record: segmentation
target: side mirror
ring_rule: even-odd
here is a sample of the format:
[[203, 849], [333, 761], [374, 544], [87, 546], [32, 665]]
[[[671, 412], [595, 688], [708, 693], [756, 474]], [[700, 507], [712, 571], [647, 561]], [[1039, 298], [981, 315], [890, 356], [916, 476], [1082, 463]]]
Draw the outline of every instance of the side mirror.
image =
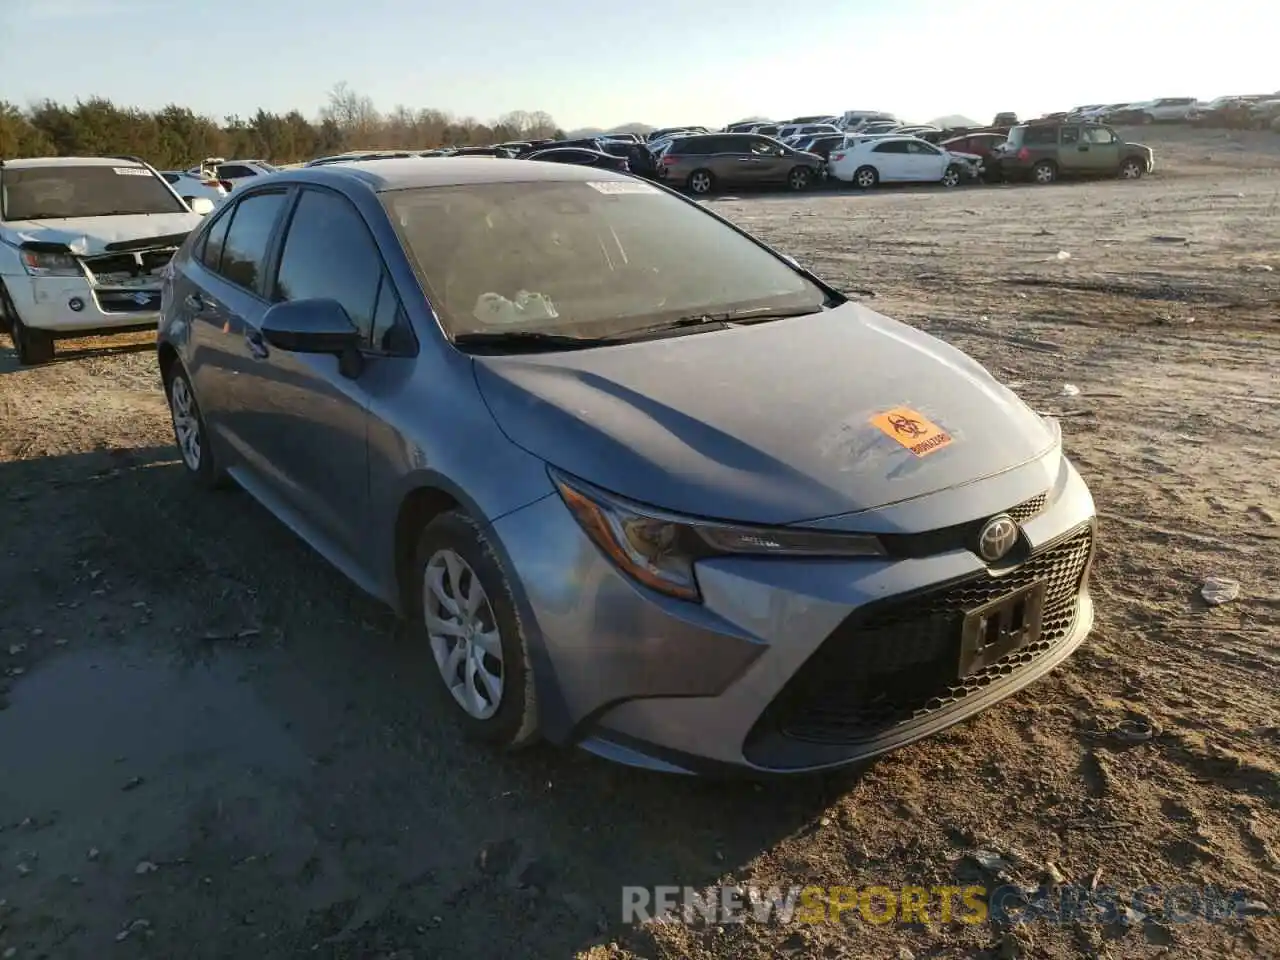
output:
[[190, 201], [189, 206], [192, 212], [202, 216], [206, 216], [215, 210], [215, 204], [209, 199], [205, 197], [195, 197]]
[[363, 337], [352, 322], [344, 307], [334, 299], [316, 299], [288, 301], [273, 305], [262, 316], [261, 333], [268, 344], [282, 350], [299, 353], [344, 355], [357, 352], [363, 344]]

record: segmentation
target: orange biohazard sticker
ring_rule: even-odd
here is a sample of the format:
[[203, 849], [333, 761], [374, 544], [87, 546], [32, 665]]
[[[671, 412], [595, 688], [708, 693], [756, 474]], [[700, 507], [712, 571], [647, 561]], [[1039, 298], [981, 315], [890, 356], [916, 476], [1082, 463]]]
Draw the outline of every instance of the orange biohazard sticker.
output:
[[918, 457], [923, 457], [952, 443], [953, 439], [951, 435], [916, 411], [901, 407], [878, 414], [870, 419], [870, 423]]

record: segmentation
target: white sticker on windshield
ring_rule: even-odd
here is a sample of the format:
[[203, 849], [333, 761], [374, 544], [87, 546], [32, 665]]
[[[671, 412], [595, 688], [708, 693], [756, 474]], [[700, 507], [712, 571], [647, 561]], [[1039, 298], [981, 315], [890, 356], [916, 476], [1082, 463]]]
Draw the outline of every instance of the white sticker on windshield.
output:
[[117, 175], [150, 177], [150, 171], [144, 168], [135, 167], [121, 168], [113, 168], [114, 173]]
[[656, 194], [661, 192], [655, 187], [642, 181], [637, 180], [629, 181], [620, 180], [616, 181], [590, 181], [586, 184], [603, 194], [613, 195], [634, 194]]

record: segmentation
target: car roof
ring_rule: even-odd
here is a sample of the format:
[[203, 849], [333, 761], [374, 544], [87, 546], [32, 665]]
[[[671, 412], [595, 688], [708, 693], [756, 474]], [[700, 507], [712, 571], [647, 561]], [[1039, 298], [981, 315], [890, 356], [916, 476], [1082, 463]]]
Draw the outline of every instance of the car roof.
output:
[[372, 161], [357, 161], [318, 167], [282, 171], [271, 178], [271, 182], [309, 182], [333, 185], [360, 182], [375, 192], [409, 189], [494, 183], [549, 182], [582, 182], [612, 180], [631, 182], [633, 177], [600, 168], [588, 168], [559, 164], [537, 164], [524, 160], [482, 157], [415, 157]]
[[15, 159], [2, 161], [5, 169], [14, 169], [69, 166], [94, 166], [115, 167], [130, 166], [143, 168], [143, 164], [137, 161], [116, 157], [43, 157]]

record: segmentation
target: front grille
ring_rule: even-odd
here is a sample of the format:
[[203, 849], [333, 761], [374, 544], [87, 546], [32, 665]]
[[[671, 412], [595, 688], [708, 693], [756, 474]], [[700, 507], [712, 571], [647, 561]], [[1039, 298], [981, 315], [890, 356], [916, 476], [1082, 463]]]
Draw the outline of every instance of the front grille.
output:
[[[1092, 527], [1085, 527], [998, 577], [988, 573], [921, 594], [875, 604], [857, 611], [842, 623], [788, 683], [758, 721], [755, 734], [772, 728], [793, 739], [826, 744], [852, 744], [873, 739], [893, 727], [919, 720], [1035, 663], [1068, 637], [1074, 625], [1092, 546]], [[1047, 584], [1039, 639], [1012, 652], [986, 668], [962, 679], [958, 676], [963, 616], [968, 611], [1043, 580]]]
[[167, 247], [130, 253], [118, 253], [83, 258], [84, 264], [93, 275], [97, 283], [104, 285], [126, 282], [146, 277], [158, 277], [177, 249]]
[[[879, 538], [890, 556], [900, 559], [924, 558], [959, 549], [974, 549], [979, 531], [993, 514], [963, 523], [918, 533], [906, 534], [880, 534]], [[1042, 493], [1003, 511], [1020, 525], [1028, 521], [1043, 511], [1048, 503], [1048, 493]]]
[[156, 289], [139, 289], [109, 290], [97, 289], [95, 294], [101, 309], [107, 313], [138, 313], [159, 311], [161, 303], [161, 292]]

